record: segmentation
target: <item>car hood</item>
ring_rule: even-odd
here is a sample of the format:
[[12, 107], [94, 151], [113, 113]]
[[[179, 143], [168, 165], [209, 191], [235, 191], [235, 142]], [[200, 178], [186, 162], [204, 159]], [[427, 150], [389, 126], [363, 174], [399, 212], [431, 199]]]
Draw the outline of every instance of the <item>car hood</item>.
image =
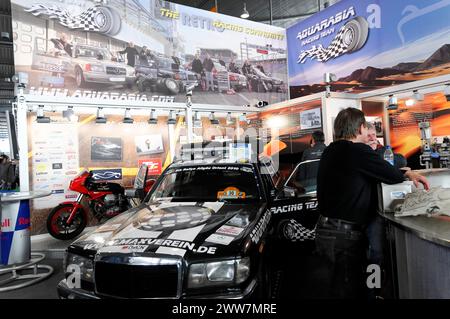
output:
[[[260, 227], [263, 222], [266, 227], [271, 214], [266, 208], [265, 204], [234, 204], [219, 202], [194, 203], [166, 202], [156, 204], [144, 205], [122, 214], [99, 227], [93, 232], [82, 237], [71, 245], [69, 249], [85, 250], [94, 253], [140, 254], [145, 253], [164, 254], [178, 256], [193, 259], [218, 256], [228, 256], [238, 254], [250, 237], [251, 232], [257, 223]], [[265, 224], [263, 218], [268, 220]]]
[[124, 68], [127, 69], [133, 69], [133, 68], [123, 63], [117, 62], [110, 60], [100, 60], [96, 58], [92, 57], [93, 58], [87, 57], [77, 57], [79, 58], [74, 58], [74, 60], [79, 62], [80, 63], [84, 63], [99, 64], [107, 66]]

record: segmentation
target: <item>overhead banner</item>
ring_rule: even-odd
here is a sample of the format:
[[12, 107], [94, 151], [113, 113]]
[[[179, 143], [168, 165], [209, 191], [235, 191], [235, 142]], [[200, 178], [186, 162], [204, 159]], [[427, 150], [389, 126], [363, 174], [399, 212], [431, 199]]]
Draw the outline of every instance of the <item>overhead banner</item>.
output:
[[450, 73], [450, 0], [398, 0], [394, 1], [382, 0], [344, 0], [287, 29], [290, 97], [294, 98], [324, 91], [325, 84], [324, 73], [332, 73], [336, 75], [331, 90], [358, 93], [396, 84], [420, 80]]
[[280, 28], [162, 1], [154, 0], [109, 0], [105, 1], [83, 0], [12, 0], [12, 11], [16, 73], [20, 73], [22, 79], [28, 79], [27, 91], [32, 94], [66, 97], [65, 96], [106, 100], [131, 100], [173, 102], [186, 102], [186, 91], [193, 89], [193, 103], [229, 105], [253, 105], [260, 101], [279, 102], [287, 99], [287, 71], [285, 30]]

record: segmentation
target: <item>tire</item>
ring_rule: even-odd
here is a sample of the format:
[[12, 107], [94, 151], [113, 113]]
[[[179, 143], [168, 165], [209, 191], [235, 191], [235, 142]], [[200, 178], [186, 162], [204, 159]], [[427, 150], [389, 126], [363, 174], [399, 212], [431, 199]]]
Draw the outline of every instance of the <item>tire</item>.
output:
[[81, 209], [78, 209], [74, 218], [71, 226], [67, 226], [65, 223], [65, 219], [68, 217], [73, 206], [72, 204], [60, 204], [51, 211], [47, 219], [47, 229], [50, 235], [55, 238], [61, 240], [68, 240], [72, 239], [76, 237], [83, 231], [86, 226], [87, 222], [85, 215]]
[[351, 20], [346, 23], [344, 32], [343, 37], [344, 44], [347, 48], [347, 53], [355, 52], [361, 48], [367, 42], [369, 28], [368, 23], [363, 17], [358, 16]]
[[279, 222], [276, 228], [276, 237], [281, 240], [292, 240], [293, 234], [293, 230], [290, 224], [289, 220], [284, 220]]
[[83, 71], [82, 72], [81, 68], [77, 67], [75, 71], [75, 78], [76, 84], [78, 88], [85, 88], [86, 86], [86, 82], [84, 78]]
[[262, 257], [260, 263], [258, 270], [257, 277], [257, 288], [255, 294], [256, 299], [261, 300], [266, 300], [272, 298], [272, 276], [271, 269], [268, 258]]
[[166, 78], [164, 82], [164, 85], [166, 89], [168, 94], [173, 95], [174, 95], [178, 94], [180, 89], [178, 84], [175, 80], [168, 78]]
[[112, 36], [117, 35], [121, 29], [121, 18], [118, 12], [114, 9], [110, 7], [102, 6], [98, 6], [96, 9], [96, 13], [93, 18], [95, 25], [99, 28], [98, 32]]

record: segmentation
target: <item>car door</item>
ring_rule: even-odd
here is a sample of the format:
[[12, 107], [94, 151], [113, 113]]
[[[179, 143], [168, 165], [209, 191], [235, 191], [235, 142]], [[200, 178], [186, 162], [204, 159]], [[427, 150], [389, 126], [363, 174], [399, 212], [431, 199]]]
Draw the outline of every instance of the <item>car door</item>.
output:
[[319, 215], [316, 195], [317, 175], [319, 160], [300, 162], [293, 171], [282, 187], [279, 187], [271, 204], [271, 208], [273, 221], [276, 226], [277, 237], [294, 241], [302, 241], [314, 238], [314, 229]]

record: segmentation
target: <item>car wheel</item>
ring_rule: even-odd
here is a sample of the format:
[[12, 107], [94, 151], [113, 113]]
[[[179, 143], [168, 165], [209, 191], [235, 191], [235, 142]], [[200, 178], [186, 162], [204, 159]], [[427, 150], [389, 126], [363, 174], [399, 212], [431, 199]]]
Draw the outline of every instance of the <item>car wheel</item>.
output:
[[164, 81], [165, 88], [166, 88], [168, 93], [172, 95], [175, 95], [179, 93], [179, 88], [178, 84], [175, 80], [168, 78]]
[[82, 72], [81, 68], [77, 67], [75, 73], [75, 77], [76, 83], [78, 88], [84, 88], [86, 85], [85, 78], [84, 80], [83, 70]]
[[139, 80], [135, 83], [137, 84], [138, 91], [141, 92], [141, 93], [146, 91], [147, 85], [145, 80]]
[[257, 286], [256, 293], [255, 297], [259, 300], [264, 300], [268, 299], [273, 298], [273, 286], [272, 273], [270, 263], [271, 262], [268, 257], [267, 259], [264, 255], [260, 260], [260, 264], [258, 270], [257, 277]]
[[357, 17], [345, 23], [345, 29], [343, 35], [343, 40], [344, 44], [347, 48], [347, 53], [350, 53], [359, 50], [365, 43], [367, 41], [369, 28], [368, 23], [363, 17]]
[[121, 28], [121, 18], [118, 12], [114, 9], [110, 7], [102, 6], [98, 6], [93, 17], [93, 22], [95, 26], [99, 29], [98, 32], [112, 36], [118, 34]]

